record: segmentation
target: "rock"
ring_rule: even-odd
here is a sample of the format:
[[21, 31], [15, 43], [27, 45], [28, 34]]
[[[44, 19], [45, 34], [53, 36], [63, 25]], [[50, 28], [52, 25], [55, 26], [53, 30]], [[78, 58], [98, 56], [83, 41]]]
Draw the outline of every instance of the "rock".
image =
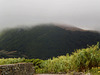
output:
[[33, 65], [32, 63], [20, 63], [18, 64], [3, 65], [0, 65], [0, 75], [33, 75], [34, 74], [34, 70]]

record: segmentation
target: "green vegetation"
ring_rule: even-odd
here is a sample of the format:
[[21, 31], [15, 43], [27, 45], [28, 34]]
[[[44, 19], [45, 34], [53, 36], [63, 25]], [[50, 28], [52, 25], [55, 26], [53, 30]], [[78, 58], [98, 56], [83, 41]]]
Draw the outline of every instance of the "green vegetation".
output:
[[35, 68], [36, 69], [40, 68], [40, 64], [44, 61], [40, 59], [31, 59], [19, 58], [5, 58], [7, 59], [3, 58], [1, 59], [0, 60], [0, 65], [15, 64], [16, 63], [33, 63], [33, 65]]
[[41, 68], [37, 69], [36, 70], [37, 73], [64, 73], [76, 71], [77, 72], [86, 72], [90, 71], [89, 72], [94, 72], [92, 71], [93, 69], [95, 74], [96, 73], [99, 71], [96, 71], [97, 69], [94, 70], [93, 68], [95, 68], [99, 67], [100, 65], [100, 53], [99, 42], [97, 45], [93, 45], [85, 49], [80, 49], [74, 52], [70, 55], [68, 54], [65, 56], [59, 56], [55, 58], [54, 57], [51, 59], [45, 60], [45, 61], [41, 63]]
[[[100, 42], [100, 33], [88, 31], [84, 31], [76, 30], [78, 31], [67, 30], [63, 29], [63, 26], [62, 28], [55, 26], [52, 24], [50, 25], [42, 25], [29, 28], [15, 28], [6, 30], [0, 33], [0, 53], [3, 55], [0, 55], [1, 59], [2, 57], [7, 58], [14, 58], [14, 57], [16, 58], [21, 57], [30, 58], [34, 58], [45, 59], [52, 58], [54, 56], [56, 57], [62, 55], [66, 55], [66, 53], [72, 54], [71, 53], [75, 51], [73, 50], [79, 49], [86, 48], [88, 43], [88, 45], [97, 44], [95, 43]], [[9, 53], [11, 53], [9, 52], [15, 52], [11, 54], [7, 54]]]
[[98, 42], [97, 45], [93, 45], [88, 47], [89, 48], [79, 49], [77, 50], [70, 55], [67, 53], [66, 56], [62, 55], [63, 56], [54, 57], [51, 59], [46, 60], [36, 59], [30, 59], [20, 58], [16, 58], [0, 59], [0, 65], [5, 64], [21, 63], [25, 63], [29, 62], [33, 63], [33, 65], [35, 68], [36, 73], [65, 73], [72, 72], [70, 73], [77, 72], [83, 72], [88, 73], [88, 72], [93, 74], [94, 75], [99, 75], [100, 73], [100, 49], [99, 45], [100, 46]]
[[33, 65], [35, 69], [39, 69], [41, 64], [44, 60], [38, 59], [25, 59], [23, 62], [29, 63], [27, 62], [33, 63]]
[[26, 59], [24, 58], [5, 58], [7, 59], [2, 58], [1, 60], [0, 58], [0, 65], [13, 64], [22, 62]]

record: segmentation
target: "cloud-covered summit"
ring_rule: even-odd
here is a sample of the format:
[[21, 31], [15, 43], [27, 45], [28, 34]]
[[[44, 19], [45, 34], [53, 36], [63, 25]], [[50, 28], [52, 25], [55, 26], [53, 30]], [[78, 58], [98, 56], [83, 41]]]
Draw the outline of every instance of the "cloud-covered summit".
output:
[[100, 28], [100, 0], [0, 0], [0, 29], [10, 27], [14, 27], [18, 25], [34, 25], [44, 23], [57, 23], [68, 24], [72, 25], [85, 29], [92, 29], [97, 30], [95, 29], [99, 30]]

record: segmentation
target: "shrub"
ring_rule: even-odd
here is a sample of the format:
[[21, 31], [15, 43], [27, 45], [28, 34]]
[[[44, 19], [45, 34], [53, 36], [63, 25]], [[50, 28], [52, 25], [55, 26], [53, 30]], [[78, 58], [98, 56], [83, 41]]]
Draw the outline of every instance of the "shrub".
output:
[[90, 46], [89, 47], [85, 49], [81, 49], [77, 50], [70, 55], [68, 54], [65, 56], [59, 56], [55, 58], [54, 56], [52, 59], [50, 59], [46, 60], [40, 64], [40, 68], [35, 71], [38, 73], [65, 73], [71, 71], [79, 71], [77, 72], [81, 71], [86, 72], [87, 70], [91, 70], [93, 66], [94, 67], [98, 67], [100, 62], [100, 52], [99, 43], [96, 44], [98, 45], [94, 45]]

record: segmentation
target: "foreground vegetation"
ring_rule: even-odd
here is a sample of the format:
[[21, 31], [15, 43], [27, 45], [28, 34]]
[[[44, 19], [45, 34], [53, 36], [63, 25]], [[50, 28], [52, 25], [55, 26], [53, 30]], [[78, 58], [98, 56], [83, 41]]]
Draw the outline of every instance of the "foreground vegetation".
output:
[[32, 62], [34, 67], [35, 67], [36, 73], [60, 73], [75, 72], [73, 71], [78, 72], [91, 72], [92, 74], [99, 73], [100, 75], [99, 71], [100, 73], [100, 50], [99, 43], [96, 44], [98, 45], [94, 45], [87, 47], [89, 48], [83, 49], [79, 49], [72, 53], [71, 55], [67, 54], [65, 55], [67, 56], [62, 56], [54, 57], [51, 59], [45, 60], [37, 59], [33, 59], [17, 58], [12, 58], [4, 59], [0, 59], [0, 65], [5, 64], [10, 64], [24, 62]]
[[100, 52], [99, 43], [96, 45], [89, 46], [89, 47], [85, 49], [81, 49], [77, 50], [70, 55], [68, 54], [65, 55], [67, 56], [59, 56], [55, 58], [54, 56], [52, 59], [49, 59], [41, 63], [41, 68], [37, 69], [36, 72], [39, 73], [60, 73], [58, 72], [63, 73], [76, 71], [79, 72], [84, 72], [91, 71], [93, 69], [97, 70], [96, 67], [99, 67], [100, 61]]

